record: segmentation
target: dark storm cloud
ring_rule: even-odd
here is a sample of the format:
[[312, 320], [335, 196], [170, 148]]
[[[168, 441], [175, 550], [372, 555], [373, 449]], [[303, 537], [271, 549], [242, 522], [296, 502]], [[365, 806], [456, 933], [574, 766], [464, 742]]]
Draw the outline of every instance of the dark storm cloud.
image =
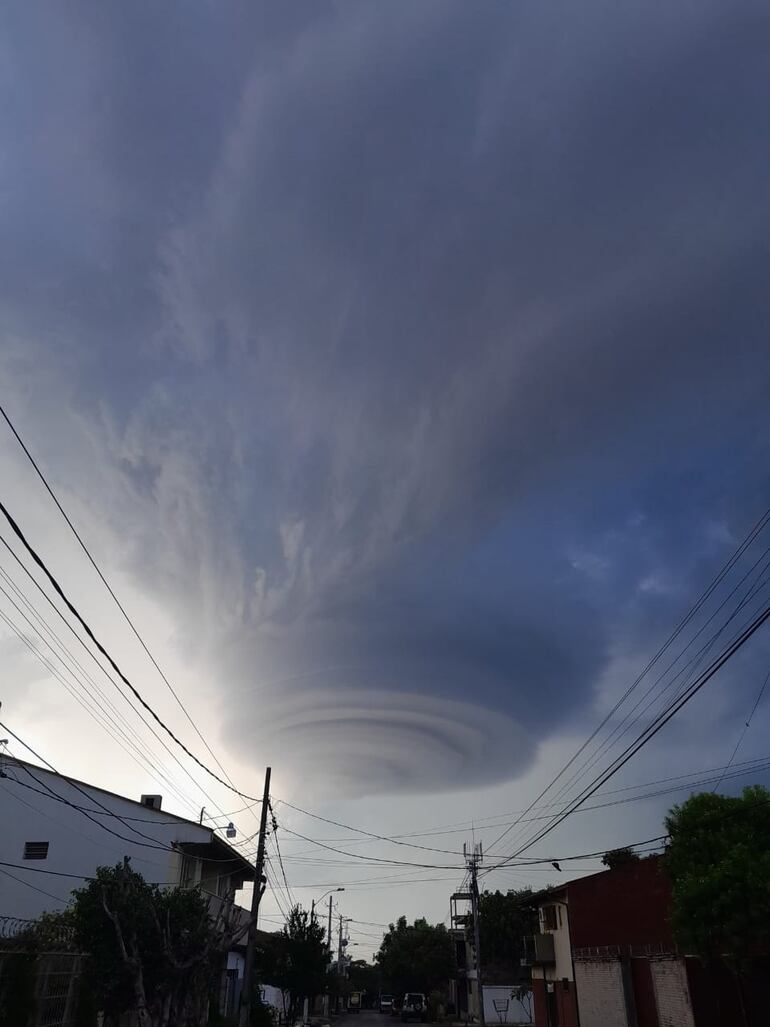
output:
[[[528, 764], [537, 741], [585, 707], [620, 642], [643, 653], [728, 543], [714, 526], [741, 529], [758, 507], [766, 459], [768, 208], [767, 15], [760, 4], [579, 5], [423, 3], [291, 5], [83, 6], [43, 17], [18, 10], [7, 15], [8, 126], [15, 139], [4, 173], [6, 231], [0, 251], [2, 310], [8, 333], [53, 362], [82, 414], [106, 433], [108, 454], [140, 512], [107, 499], [108, 515], [129, 540], [135, 572], [179, 611], [182, 633], [210, 643], [217, 675], [239, 700], [235, 738], [283, 738], [277, 724], [303, 738], [303, 753], [359, 787], [406, 789], [506, 778]], [[15, 348], [11, 368], [29, 371]]]

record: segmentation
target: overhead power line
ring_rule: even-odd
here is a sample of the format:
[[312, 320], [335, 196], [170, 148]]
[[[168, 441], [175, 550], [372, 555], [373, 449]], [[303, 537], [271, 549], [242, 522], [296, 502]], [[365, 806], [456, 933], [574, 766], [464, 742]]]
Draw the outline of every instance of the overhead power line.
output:
[[[768, 507], [733, 553], [664, 642], [601, 721], [547, 785], [543, 788], [530, 805], [520, 815], [525, 816], [545, 795], [577, 760], [603, 728], [607, 725], [618, 710], [693, 619], [732, 569], [770, 521], [770, 507]], [[491, 845], [496, 845], [519, 823], [518, 819], [504, 831]]]
[[[134, 827], [127, 819], [111, 810], [94, 796], [81, 787], [77, 781], [60, 773], [47, 761], [5, 724], [0, 720], [0, 726], [45, 764], [48, 770], [90, 801], [100, 807], [103, 812], [93, 811], [96, 816], [106, 815], [114, 818], [135, 834], [148, 841], [144, 842], [123, 836], [92, 816], [88, 809], [65, 798], [36, 776], [25, 762], [11, 757], [12, 761], [10, 765], [21, 769], [46, 791], [32, 789], [45, 797], [63, 804], [74, 809], [108, 833], [114, 835], [129, 844], [171, 852], [179, 851], [173, 843], [167, 845]], [[208, 862], [228, 864], [241, 861], [235, 857], [224, 859], [211, 857]], [[3, 777], [22, 787], [29, 787], [22, 782], [3, 773]]]
[[281, 800], [282, 804], [302, 814], [322, 822], [361, 834], [375, 840], [384, 841], [396, 845], [451, 855], [462, 855], [458, 850], [449, 850], [407, 842], [396, 837], [381, 835], [334, 820], [327, 818], [294, 805], [286, 800]]
[[287, 895], [293, 909], [296, 904], [288, 882], [283, 860], [278, 839], [278, 823], [272, 805], [269, 801], [268, 806], [272, 819], [272, 828], [273, 826], [272, 836], [279, 862], [281, 872]]
[[16, 876], [5, 869], [0, 869], [0, 872], [9, 878], [45, 896], [63, 904], [66, 904], [67, 900], [64, 899], [34, 885], [30, 882], [24, 880]]
[[770, 672], [769, 670], [763, 681], [753, 706], [747, 720], [746, 720], [726, 766], [716, 783], [713, 790], [715, 792], [721, 785], [727, 773], [730, 769], [756, 712], [763, 697], [766, 688], [770, 679]]
[[[681, 678], [686, 683], [678, 688], [678, 694], [683, 694], [692, 682], [687, 677], [696, 673], [721, 636], [738, 614], [764, 591], [770, 577], [770, 547], [769, 545], [682, 649], [602, 742], [561, 787], [554, 797], [554, 801], [559, 801], [574, 783], [584, 777], [591, 768], [596, 765], [604, 753], [615, 746], [641, 720], [643, 716], [673, 688]], [[666, 684], [658, 688], [669, 673], [740, 589], [759, 566], [756, 577], [729, 616], [701, 647]]]
[[107, 660], [114, 671], [128, 688], [137, 700], [156, 722], [185, 753], [208, 774], [222, 785], [249, 802], [256, 803], [260, 800], [243, 792], [223, 778], [196, 756], [162, 719], [123, 672], [108, 651], [97, 638], [88, 624], [75, 606], [67, 596], [59, 583], [46, 564], [26, 538], [22, 530], [4, 504], [0, 500], [0, 510], [11, 528], [30, 556], [43, 572], [51, 585], [99, 651]]
[[97, 574], [117, 606], [126, 622], [194, 730], [221, 771], [232, 785], [230, 777], [195, 722], [166, 675], [153, 655], [128, 613], [104, 575], [71, 519], [68, 515], [36, 461], [5, 410], [0, 404], [0, 413], [65, 521]]
[[[60, 671], [1, 609], [0, 618], [46, 669], [84, 709], [144, 771], [160, 778], [177, 798], [192, 809], [198, 808], [191, 798], [182, 791], [156, 762], [152, 753], [145, 743], [136, 737], [125, 716], [118, 710], [91, 675], [86, 671], [47, 623], [38, 614], [12, 582], [11, 586], [24, 604], [60, 647], [61, 652], [57, 652], [49, 639], [27, 616], [0, 583], [0, 593], [4, 594], [16, 611], [48, 649], [72, 680], [71, 684]], [[189, 773], [176, 757], [176, 753], [168, 747], [162, 737], [153, 731], [155, 736], [179, 764], [182, 770]], [[66, 653], [73, 666], [68, 665], [61, 653]], [[10, 581], [1, 567], [0, 575]], [[120, 695], [128, 701], [123, 692], [119, 690]]]
[[524, 851], [543, 838], [563, 822], [608, 780], [615, 774], [669, 722], [708, 682], [756, 632], [770, 617], [770, 605], [768, 605], [711, 664], [688, 689], [684, 695], [677, 696], [669, 705], [616, 759], [610, 766], [573, 801], [570, 808], [556, 815], [552, 822], [543, 829], [500, 864], [502, 866], [516, 858]]
[[[117, 679], [100, 660], [6, 540], [0, 534], [0, 542], [29, 580], [89, 657], [104, 675], [184, 774], [226, 821], [230, 819], [222, 814], [220, 806], [207, 790], [199, 783], [166, 740], [150, 721], [146, 720], [141, 710], [121, 687]], [[113, 711], [128, 729], [129, 724], [106, 695], [101, 687], [76, 658], [50, 625], [24, 594], [0, 568], [0, 574], [9, 581], [15, 593], [72, 662], [98, 692], [105, 707]], [[170, 778], [147, 744], [129, 729], [132, 737], [126, 740], [150, 765], [152, 773], [166, 782], [169, 788], [179, 799], [182, 804], [196, 810], [201, 807]], [[0, 610], [0, 617], [7, 625], [86, 710], [95, 719], [110, 715], [97, 704], [96, 713], [71, 688], [6, 615]], [[72, 668], [67, 668], [68, 672], [84, 691], [89, 691]], [[50, 649], [50, 643], [39, 630], [38, 635]], [[109, 734], [113, 733], [106, 725], [102, 725]], [[137, 757], [129, 751], [129, 755], [137, 762]], [[57, 658], [66, 666], [62, 657], [57, 654]]]

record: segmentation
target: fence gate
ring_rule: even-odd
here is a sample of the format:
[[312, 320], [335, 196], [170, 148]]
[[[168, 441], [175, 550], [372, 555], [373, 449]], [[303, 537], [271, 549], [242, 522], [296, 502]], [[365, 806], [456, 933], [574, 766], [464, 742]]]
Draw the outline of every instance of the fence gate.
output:
[[14, 1027], [74, 1027], [82, 968], [83, 957], [76, 953], [57, 952], [39, 953], [5, 949], [0, 954], [0, 1024], [13, 1009]]

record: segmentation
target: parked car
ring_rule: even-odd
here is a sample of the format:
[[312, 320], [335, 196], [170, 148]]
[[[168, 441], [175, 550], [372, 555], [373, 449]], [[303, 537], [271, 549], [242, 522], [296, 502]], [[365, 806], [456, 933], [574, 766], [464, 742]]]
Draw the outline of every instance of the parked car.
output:
[[390, 1014], [393, 1010], [393, 996], [390, 994], [380, 994], [379, 999], [379, 1009], [380, 1013], [385, 1013]]
[[407, 993], [404, 997], [403, 1003], [401, 1009], [401, 1018], [402, 1022], [406, 1022], [411, 1019], [419, 1020], [422, 1022], [427, 1022], [428, 1016], [428, 1006], [426, 996], [421, 993]]

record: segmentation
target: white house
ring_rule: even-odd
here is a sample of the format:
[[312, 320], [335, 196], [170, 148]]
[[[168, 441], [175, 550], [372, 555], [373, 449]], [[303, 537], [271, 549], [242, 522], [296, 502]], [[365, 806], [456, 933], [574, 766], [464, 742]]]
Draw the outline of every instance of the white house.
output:
[[0, 915], [29, 919], [66, 907], [71, 890], [82, 885], [100, 865], [115, 865], [128, 855], [132, 867], [148, 881], [165, 886], [196, 886], [212, 896], [212, 907], [222, 897], [254, 878], [254, 867], [211, 828], [163, 811], [161, 796], [144, 796], [133, 800], [18, 759], [5, 757], [0, 772]]

